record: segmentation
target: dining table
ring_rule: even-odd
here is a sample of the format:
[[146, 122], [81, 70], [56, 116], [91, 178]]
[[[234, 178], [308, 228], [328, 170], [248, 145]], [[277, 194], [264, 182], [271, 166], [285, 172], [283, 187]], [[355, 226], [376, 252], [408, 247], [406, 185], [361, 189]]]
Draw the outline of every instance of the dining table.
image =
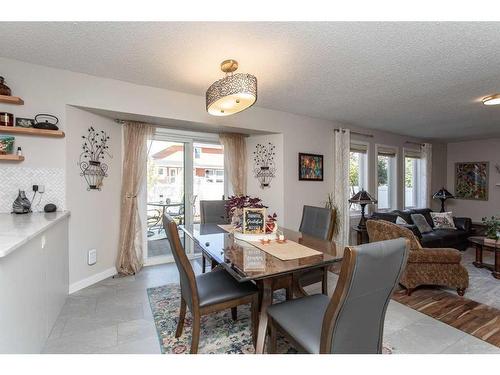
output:
[[[304, 292], [299, 285], [299, 277], [301, 273], [321, 269], [325, 274], [331, 265], [342, 260], [343, 249], [336, 246], [334, 242], [320, 239], [290, 229], [279, 227], [280, 232], [285, 236], [285, 241], [272, 240], [272, 246], [269, 242], [269, 251], [266, 247], [267, 241], [251, 241], [238, 239], [231, 230], [227, 230], [227, 226], [214, 224], [188, 224], [179, 227], [200, 248], [204, 256], [212, 260], [212, 264], [221, 267], [239, 282], [253, 281], [259, 289], [260, 306], [257, 339], [255, 353], [259, 354], [263, 353], [266, 338], [268, 318], [267, 309], [273, 302], [273, 291], [280, 280], [286, 280], [292, 283], [293, 292], [294, 296], [303, 296]], [[291, 250], [288, 254], [303, 248], [305, 256], [290, 257], [277, 254], [270, 249], [276, 249], [276, 243], [280, 244], [283, 254], [287, 253], [287, 249]], [[297, 246], [299, 244], [305, 247]]]

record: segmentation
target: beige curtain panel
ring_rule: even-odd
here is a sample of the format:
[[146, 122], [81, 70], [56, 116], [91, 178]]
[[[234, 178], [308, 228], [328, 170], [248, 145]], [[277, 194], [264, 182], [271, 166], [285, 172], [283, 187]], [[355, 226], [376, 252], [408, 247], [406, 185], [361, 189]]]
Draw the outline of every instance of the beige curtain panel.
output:
[[120, 219], [120, 232], [119, 249], [117, 263], [117, 269], [120, 274], [125, 275], [131, 275], [136, 273], [143, 267], [143, 256], [142, 241], [143, 229], [141, 223], [138, 206], [138, 195], [143, 183], [146, 174], [147, 164], [147, 140], [153, 134], [154, 128], [150, 125], [141, 123], [129, 122], [124, 123], [124, 146], [122, 188], [121, 193], [122, 198]]
[[224, 158], [225, 168], [234, 193], [236, 195], [246, 195], [246, 189], [247, 168], [246, 155], [246, 144], [244, 135], [228, 133], [219, 134], [220, 141], [224, 148]]

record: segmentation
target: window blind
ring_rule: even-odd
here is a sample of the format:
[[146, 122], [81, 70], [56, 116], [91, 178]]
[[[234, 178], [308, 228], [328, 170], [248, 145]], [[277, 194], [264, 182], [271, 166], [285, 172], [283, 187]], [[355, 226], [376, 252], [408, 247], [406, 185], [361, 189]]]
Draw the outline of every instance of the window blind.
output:
[[350, 151], [353, 152], [366, 154], [368, 149], [368, 145], [364, 144], [361, 144], [351, 143], [350, 147]]
[[420, 159], [421, 157], [421, 151], [419, 150], [414, 150], [408, 149], [406, 150], [405, 151], [405, 157], [407, 158]]
[[394, 157], [396, 157], [397, 153], [397, 151], [395, 148], [389, 147], [379, 146], [377, 150], [377, 154], [381, 156]]

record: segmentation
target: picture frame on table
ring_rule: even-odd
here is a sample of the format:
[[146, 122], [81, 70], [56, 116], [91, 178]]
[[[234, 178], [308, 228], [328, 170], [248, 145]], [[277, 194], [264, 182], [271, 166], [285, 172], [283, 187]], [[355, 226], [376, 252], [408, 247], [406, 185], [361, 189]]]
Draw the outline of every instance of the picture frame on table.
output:
[[298, 158], [298, 175], [299, 181], [324, 181], [324, 155], [305, 153], [299, 153]]
[[34, 120], [35, 119], [24, 118], [16, 117], [15, 125], [16, 127], [29, 128], [33, 128], [35, 123]]

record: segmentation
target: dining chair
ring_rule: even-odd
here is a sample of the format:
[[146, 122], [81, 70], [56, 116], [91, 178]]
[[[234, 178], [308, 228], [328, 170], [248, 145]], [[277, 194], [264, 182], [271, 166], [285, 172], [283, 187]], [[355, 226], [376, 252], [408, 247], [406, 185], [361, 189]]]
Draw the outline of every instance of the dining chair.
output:
[[228, 201], [224, 200], [200, 200], [200, 219], [202, 224], [210, 223], [213, 224], [229, 224], [230, 220], [227, 214], [225, 206]]
[[[200, 220], [201, 224], [229, 224], [230, 220], [227, 214], [225, 206], [228, 201], [226, 200], [200, 200]], [[202, 272], [205, 273], [206, 267], [206, 259], [204, 255], [202, 255]], [[214, 265], [212, 261], [212, 269]]]
[[195, 275], [190, 262], [180, 241], [177, 223], [166, 213], [163, 217], [163, 225], [168, 238], [180, 277], [181, 297], [180, 313], [175, 336], [177, 338], [182, 335], [186, 311], [188, 307], [192, 315], [192, 330], [191, 353], [197, 353], [199, 344], [201, 316], [229, 309], [233, 309], [240, 305], [251, 304], [251, 321], [253, 341], [256, 345], [258, 318], [258, 288], [251, 282], [238, 282], [224, 270], [220, 270], [200, 275]]
[[[333, 236], [333, 232], [334, 226], [332, 210], [327, 208], [304, 205], [303, 210], [302, 218], [299, 230], [302, 233], [306, 235], [324, 240], [331, 241]], [[318, 269], [310, 271], [295, 274], [294, 277], [298, 279], [298, 284], [300, 288], [320, 282], [322, 286], [322, 293], [326, 295], [327, 293], [327, 271], [324, 269]]]
[[401, 238], [392, 240], [366, 244], [345, 249], [340, 275], [332, 298], [318, 294], [272, 305], [267, 309], [270, 338], [269, 353], [275, 353], [277, 332], [282, 332], [299, 350], [310, 353], [361, 354], [380, 354], [382, 350], [382, 343], [385, 315], [389, 301], [403, 271], [408, 257], [409, 245], [407, 240]]

